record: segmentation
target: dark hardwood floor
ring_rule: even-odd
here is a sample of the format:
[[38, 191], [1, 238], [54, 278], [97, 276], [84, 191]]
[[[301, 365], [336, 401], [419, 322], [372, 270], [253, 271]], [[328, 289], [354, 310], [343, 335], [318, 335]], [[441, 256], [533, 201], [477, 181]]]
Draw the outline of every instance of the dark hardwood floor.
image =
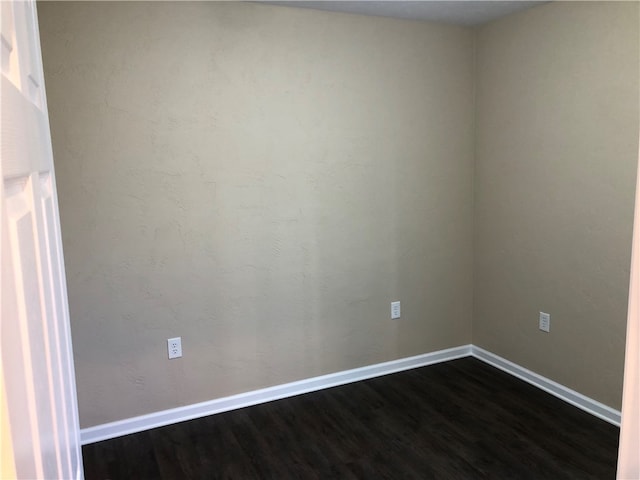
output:
[[85, 474], [87, 479], [307, 479], [535, 479], [615, 479], [619, 429], [474, 358], [464, 358], [177, 424], [89, 445], [83, 447]]

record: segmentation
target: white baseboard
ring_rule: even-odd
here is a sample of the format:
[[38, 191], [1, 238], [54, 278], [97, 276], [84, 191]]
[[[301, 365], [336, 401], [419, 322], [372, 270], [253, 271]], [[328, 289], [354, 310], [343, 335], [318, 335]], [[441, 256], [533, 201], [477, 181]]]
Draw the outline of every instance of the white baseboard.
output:
[[462, 346], [415, 356], [320, 376], [240, 394], [162, 411], [87, 428], [81, 429], [80, 436], [83, 445], [201, 417], [315, 391], [358, 381], [464, 357], [470, 356], [472, 352], [472, 345]]
[[583, 395], [560, 384], [474, 345], [465, 345], [457, 347], [325, 375], [199, 403], [171, 409], [82, 429], [80, 433], [82, 445], [88, 444], [150, 429], [284, 398], [411, 369], [464, 357], [472, 356], [527, 382], [581, 409], [616, 426], [620, 426], [621, 412]]
[[547, 378], [542, 376], [479, 347], [472, 345], [472, 356], [527, 382], [593, 415], [619, 427], [621, 422], [621, 412], [577, 392]]

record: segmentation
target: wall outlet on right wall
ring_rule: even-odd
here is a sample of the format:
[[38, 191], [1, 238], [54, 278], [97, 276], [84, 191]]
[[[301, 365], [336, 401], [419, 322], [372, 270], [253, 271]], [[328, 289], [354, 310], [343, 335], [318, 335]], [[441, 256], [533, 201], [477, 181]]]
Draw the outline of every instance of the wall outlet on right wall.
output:
[[181, 337], [177, 337], [173, 338], [167, 339], [168, 356], [169, 359], [173, 359], [182, 357], [182, 352]]
[[545, 332], [550, 332], [550, 314], [543, 312], [539, 312], [539, 329]]

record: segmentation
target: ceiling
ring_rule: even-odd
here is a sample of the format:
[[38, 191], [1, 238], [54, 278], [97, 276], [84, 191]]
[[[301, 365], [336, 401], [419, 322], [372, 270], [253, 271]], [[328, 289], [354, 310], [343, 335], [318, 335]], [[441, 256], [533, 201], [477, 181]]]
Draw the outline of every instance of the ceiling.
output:
[[426, 20], [435, 22], [468, 26], [476, 26], [515, 12], [527, 9], [539, 4], [546, 3], [545, 1], [472, 1], [460, 0], [438, 1], [415, 1], [395, 0], [379, 1], [375, 0], [345, 1], [306, 1], [290, 0], [288, 1], [270, 1], [266, 3], [286, 6], [358, 14], [391, 17], [418, 20]]

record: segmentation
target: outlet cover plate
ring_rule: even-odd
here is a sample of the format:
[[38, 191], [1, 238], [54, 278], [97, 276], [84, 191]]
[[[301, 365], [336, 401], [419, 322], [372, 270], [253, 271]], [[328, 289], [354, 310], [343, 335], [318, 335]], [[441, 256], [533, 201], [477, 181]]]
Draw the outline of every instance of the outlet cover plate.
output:
[[168, 357], [169, 359], [173, 359], [177, 358], [182, 357], [182, 352], [181, 337], [177, 337], [173, 338], [167, 339]]
[[546, 332], [550, 332], [550, 314], [544, 312], [540, 312], [539, 315], [539, 329], [542, 331]]
[[401, 317], [401, 306], [400, 301], [393, 301], [395, 302], [391, 302], [391, 319], [397, 319]]

